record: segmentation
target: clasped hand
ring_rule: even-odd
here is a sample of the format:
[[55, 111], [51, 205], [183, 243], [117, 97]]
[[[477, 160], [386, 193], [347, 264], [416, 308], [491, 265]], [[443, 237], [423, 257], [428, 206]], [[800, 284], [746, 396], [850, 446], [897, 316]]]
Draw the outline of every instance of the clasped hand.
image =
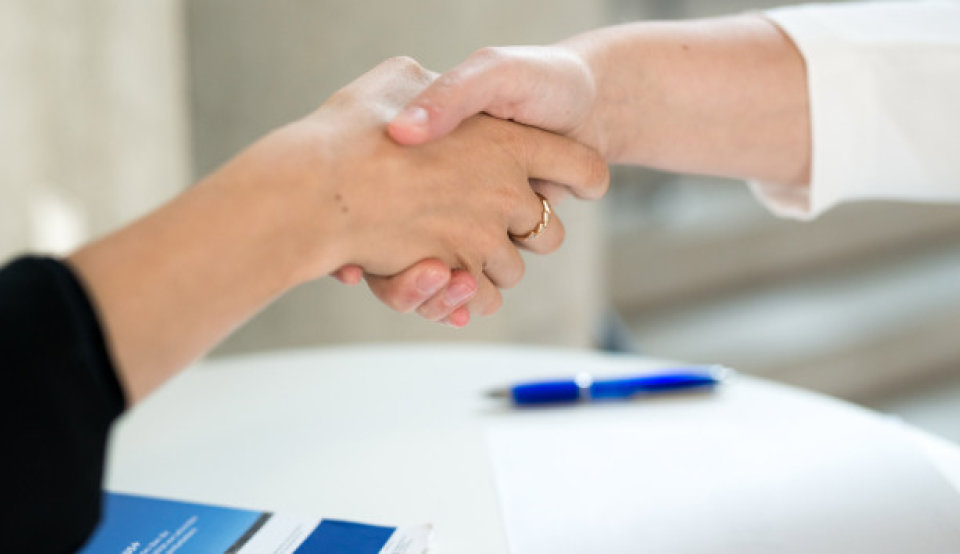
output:
[[[277, 148], [298, 152], [297, 144], [316, 149], [302, 157], [319, 167], [318, 200], [331, 204], [325, 231], [336, 239], [334, 246], [324, 246], [345, 267], [337, 273], [346, 281], [358, 281], [363, 272], [376, 292], [391, 291], [384, 299], [395, 309], [408, 312], [419, 295], [434, 293], [446, 285], [445, 293], [417, 308], [428, 319], [432, 308], [455, 325], [465, 324], [470, 312], [486, 315], [497, 311], [502, 301], [499, 289], [515, 286], [522, 277], [524, 266], [518, 247], [544, 254], [559, 248], [564, 236], [563, 224], [555, 214], [541, 235], [521, 242], [511, 241], [510, 234], [521, 235], [536, 227], [544, 209], [533, 187], [557, 201], [557, 184], [581, 198], [598, 198], [605, 193], [609, 180], [606, 163], [594, 150], [562, 136], [485, 115], [471, 116], [441, 140], [418, 146], [400, 145], [386, 134], [386, 124], [433, 81], [435, 76], [407, 58], [387, 60], [331, 97], [317, 112], [285, 128], [256, 148], [275, 150], [273, 154], [296, 160], [298, 153], [279, 154]], [[451, 268], [456, 279], [449, 283]]]

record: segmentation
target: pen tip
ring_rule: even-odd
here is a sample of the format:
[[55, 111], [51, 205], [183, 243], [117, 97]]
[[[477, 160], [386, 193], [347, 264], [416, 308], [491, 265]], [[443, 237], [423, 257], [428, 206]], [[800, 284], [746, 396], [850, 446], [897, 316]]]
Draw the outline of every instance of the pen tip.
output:
[[486, 395], [488, 398], [501, 399], [508, 398], [510, 395], [508, 389], [494, 389], [486, 391]]
[[736, 372], [732, 369], [722, 365], [715, 365], [711, 367], [711, 372], [714, 378], [719, 382], [726, 382], [731, 380], [736, 376]]

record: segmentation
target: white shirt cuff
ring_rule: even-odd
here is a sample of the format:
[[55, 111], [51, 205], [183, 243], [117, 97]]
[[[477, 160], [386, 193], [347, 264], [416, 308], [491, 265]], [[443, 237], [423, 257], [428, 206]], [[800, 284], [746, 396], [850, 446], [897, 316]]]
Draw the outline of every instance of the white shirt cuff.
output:
[[812, 135], [811, 181], [809, 189], [751, 182], [752, 189], [766, 206], [779, 215], [809, 220], [841, 202], [858, 199], [891, 199], [921, 201], [960, 201], [960, 2], [949, 0], [929, 0], [916, 2], [876, 2], [793, 6], [764, 12], [795, 42], [806, 63]]

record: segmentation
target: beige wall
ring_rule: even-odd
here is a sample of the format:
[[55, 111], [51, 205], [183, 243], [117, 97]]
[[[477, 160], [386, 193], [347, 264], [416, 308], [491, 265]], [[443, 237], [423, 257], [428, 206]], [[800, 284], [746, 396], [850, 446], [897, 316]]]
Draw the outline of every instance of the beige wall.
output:
[[[783, 0], [499, 0], [327, 1], [291, 0], [0, 0], [0, 259], [27, 249], [60, 253], [155, 206], [267, 130], [313, 109], [329, 94], [387, 56], [407, 54], [440, 71], [484, 44], [545, 43], [603, 22], [651, 17], [701, 16], [768, 6]], [[529, 258], [529, 277], [508, 295], [502, 313], [459, 332], [388, 311], [362, 287], [352, 289], [326, 281], [293, 292], [240, 331], [220, 352], [367, 340], [505, 340], [577, 345], [588, 343], [600, 305], [611, 298], [651, 355], [719, 362], [857, 397], [876, 383], [901, 384], [914, 377], [960, 367], [950, 333], [938, 333], [960, 315], [950, 295], [933, 286], [941, 267], [954, 268], [959, 233], [955, 208], [846, 207], [809, 226], [774, 221], [736, 184], [664, 176], [639, 169], [620, 173], [620, 184], [608, 197], [612, 209], [602, 219], [597, 206], [568, 203], [559, 209], [568, 227], [568, 241], [556, 256]], [[790, 348], [760, 348], [753, 329], [765, 330], [794, 296], [800, 313], [809, 313], [807, 296], [796, 294], [805, 281], [849, 316], [850, 335], [827, 342], [819, 325], [785, 337], [788, 344], [808, 344], [800, 358]], [[856, 278], [850, 295], [837, 293], [850, 272], [861, 272], [865, 284], [891, 273], [906, 285], [889, 289], [885, 319], [861, 314]], [[773, 299], [750, 318], [715, 317], [715, 306], [757, 305], [754, 296]], [[930, 306], [928, 313], [905, 318], [896, 298], [908, 306]], [[895, 345], [898, 356], [878, 355], [878, 344]], [[607, 224], [608, 240], [601, 240], [600, 218]], [[600, 255], [604, 242], [611, 255], [606, 264]], [[839, 371], [856, 364], [862, 373]], [[884, 326], [884, 333], [859, 333]], [[780, 358], [757, 356], [775, 350]]]
[[0, 257], [27, 249], [61, 252], [93, 235], [113, 228], [153, 207], [188, 183], [188, 142], [184, 88], [182, 16], [179, 3], [160, 0], [85, 0], [81, 2], [50, 0], [5, 0], [0, 3], [0, 158]]
[[[448, 68], [478, 48], [490, 44], [551, 42], [601, 22], [604, 3], [567, 0], [488, 1], [482, 2], [429, 0], [415, 2], [373, 1], [307, 1], [193, 0], [187, 3], [192, 130], [197, 173], [207, 171], [265, 131], [314, 109], [327, 96], [386, 57], [408, 54], [436, 71]], [[559, 253], [546, 259], [528, 256], [528, 276], [518, 288], [508, 292], [508, 300], [499, 315], [473, 323], [466, 331], [456, 331], [406, 315], [394, 314], [374, 300], [365, 287], [349, 289], [328, 279], [304, 287], [282, 299], [238, 333], [220, 350], [229, 353], [264, 348], [370, 340], [504, 340], [579, 345], [590, 343], [600, 299], [600, 235], [596, 207], [570, 202], [559, 208], [568, 230], [568, 240]]]
[[[7, 0], [0, 3], [0, 122], [0, 205], [0, 256], [25, 250], [61, 252], [136, 217], [166, 199], [266, 131], [317, 107], [328, 95], [386, 57], [405, 53], [434, 69], [445, 69], [483, 45], [548, 42], [595, 25], [602, 20], [602, 3], [547, 0], [478, 2], [428, 0], [413, 2], [178, 0]], [[599, 231], [595, 209], [571, 203], [560, 208], [571, 237], [560, 253], [550, 258], [528, 257], [529, 276], [518, 289], [508, 292], [508, 302], [499, 316], [472, 324], [466, 333], [391, 312], [374, 300], [365, 287], [350, 289], [328, 280], [303, 287], [282, 300], [231, 339], [222, 352], [365, 340], [515, 340], [583, 345], [589, 342], [600, 299]]]

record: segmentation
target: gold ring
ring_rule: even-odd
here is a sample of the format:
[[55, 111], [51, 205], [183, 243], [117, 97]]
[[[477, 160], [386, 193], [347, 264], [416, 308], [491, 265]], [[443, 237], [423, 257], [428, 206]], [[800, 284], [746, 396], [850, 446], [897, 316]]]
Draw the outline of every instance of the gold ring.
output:
[[511, 240], [521, 242], [538, 237], [546, 228], [550, 220], [552, 209], [547, 199], [539, 193], [535, 193], [542, 203], [542, 210], [541, 219], [534, 229], [522, 235], [509, 234]]

